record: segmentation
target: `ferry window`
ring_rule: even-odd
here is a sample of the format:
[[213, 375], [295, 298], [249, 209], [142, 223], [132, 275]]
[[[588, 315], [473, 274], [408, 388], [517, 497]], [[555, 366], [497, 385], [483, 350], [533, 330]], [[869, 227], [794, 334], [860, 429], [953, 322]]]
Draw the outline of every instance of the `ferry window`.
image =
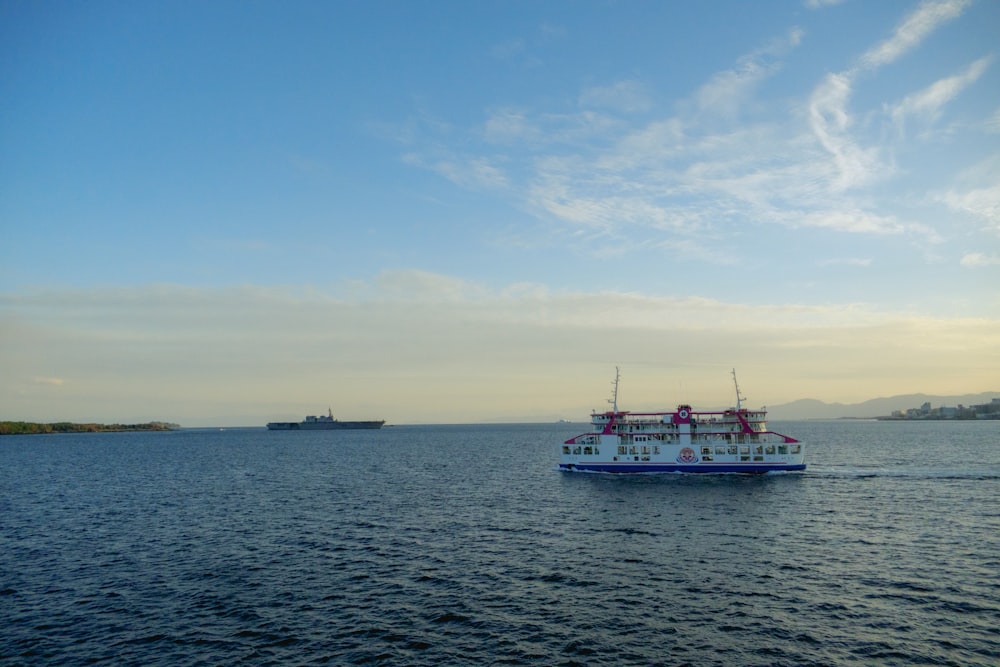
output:
[[655, 455], [659, 455], [660, 453], [660, 447], [657, 445], [653, 447], [653, 454]]
[[636, 455], [637, 451], [637, 449], [635, 446], [631, 446], [629, 449], [629, 453], [632, 455]]
[[582, 454], [581, 453], [581, 447], [577, 446], [575, 448], [574, 446], [573, 454], [578, 455]]
[[741, 445], [740, 450], [741, 455], [746, 454], [748, 455], [750, 452], [750, 448], [747, 446], [742, 446]]
[[775, 449], [774, 445], [770, 445], [765, 448], [765, 453], [771, 455], [775, 454]]
[[642, 454], [647, 455], [648, 455], [650, 451], [649, 446], [643, 444], [642, 449]]
[[763, 455], [761, 455], [757, 454], [759, 455], [754, 455], [753, 460], [756, 461], [763, 461]]
[[627, 453], [627, 447], [623, 445], [619, 445], [617, 449], [617, 453], [622, 455]]
[[588, 446], [584, 448], [583, 454], [586, 455], [592, 455], [592, 447]]
[[600, 453], [599, 448], [595, 446], [593, 451], [595, 455], [599, 455]]
[[562, 448], [562, 453], [567, 455], [570, 454], [570, 447], [566, 445], [565, 444]]
[[702, 456], [703, 461], [713, 461], [713, 456], [709, 454], [706, 454]]
[[788, 453], [788, 449], [787, 445], [779, 445], [778, 448], [778, 453], [784, 455]]
[[715, 454], [720, 455], [722, 455], [726, 453], [726, 448], [723, 446], [716, 446], [715, 449]]
[[801, 450], [800, 445], [793, 445], [791, 449], [791, 453], [794, 454], [799, 454]]
[[754, 448], [754, 453], [758, 455], [762, 455], [763, 453], [763, 447], [759, 445]]
[[702, 456], [709, 455], [712, 453], [711, 447], [707, 446], [703, 446], [701, 449]]
[[741, 454], [740, 459], [742, 461], [748, 461], [751, 459], [750, 458], [749, 454]]
[[737, 453], [737, 447], [735, 446], [729, 446], [727, 451], [729, 455], [736, 455]]

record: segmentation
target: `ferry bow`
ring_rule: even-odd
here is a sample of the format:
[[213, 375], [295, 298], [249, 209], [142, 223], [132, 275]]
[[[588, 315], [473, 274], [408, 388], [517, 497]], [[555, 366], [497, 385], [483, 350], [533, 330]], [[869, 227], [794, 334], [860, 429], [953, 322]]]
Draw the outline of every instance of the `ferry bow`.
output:
[[735, 368], [732, 373], [736, 392], [736, 406], [722, 411], [694, 411], [690, 405], [682, 404], [673, 412], [635, 413], [618, 409], [618, 387], [621, 373], [616, 369], [611, 411], [592, 413], [591, 420], [594, 430], [571, 438], [562, 445], [560, 468], [567, 471], [586, 471], [620, 473], [652, 473], [673, 472], [696, 473], [737, 473], [758, 474], [776, 471], [805, 471], [804, 445], [794, 438], [767, 429], [765, 409], [751, 410], [743, 408]]

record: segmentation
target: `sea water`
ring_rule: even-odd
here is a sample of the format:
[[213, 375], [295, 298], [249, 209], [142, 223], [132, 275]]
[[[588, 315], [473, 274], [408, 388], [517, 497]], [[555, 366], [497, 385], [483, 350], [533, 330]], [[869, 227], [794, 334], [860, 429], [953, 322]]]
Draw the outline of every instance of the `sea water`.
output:
[[527, 425], [395, 426], [376, 431], [276, 432], [254, 429], [0, 437], [0, 662], [5, 664], [214, 665], [218, 664], [553, 665], [997, 665], [1000, 660], [1000, 422], [908, 422], [838, 421], [773, 423], [771, 427], [807, 442], [807, 472], [763, 475], [616, 475], [558, 472], [560, 442], [587, 429], [585, 424]]

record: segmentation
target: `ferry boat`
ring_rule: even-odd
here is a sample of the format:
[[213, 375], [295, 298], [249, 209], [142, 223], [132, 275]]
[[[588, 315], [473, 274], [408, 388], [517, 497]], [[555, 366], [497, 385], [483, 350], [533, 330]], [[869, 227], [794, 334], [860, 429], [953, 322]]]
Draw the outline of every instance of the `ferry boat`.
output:
[[734, 368], [732, 373], [736, 394], [736, 406], [722, 411], [694, 411], [690, 405], [682, 404], [673, 412], [636, 413], [618, 410], [619, 369], [616, 367], [611, 411], [592, 413], [591, 420], [594, 430], [571, 438], [562, 444], [560, 470], [619, 473], [737, 473], [758, 474], [776, 471], [805, 471], [804, 445], [796, 439], [767, 429], [765, 409], [751, 410], [744, 408]]
[[302, 422], [273, 422], [267, 423], [267, 430], [336, 430], [359, 429], [379, 429], [385, 424], [385, 420], [371, 421], [341, 421], [333, 417], [332, 409], [328, 409], [328, 415], [314, 416], [306, 416]]

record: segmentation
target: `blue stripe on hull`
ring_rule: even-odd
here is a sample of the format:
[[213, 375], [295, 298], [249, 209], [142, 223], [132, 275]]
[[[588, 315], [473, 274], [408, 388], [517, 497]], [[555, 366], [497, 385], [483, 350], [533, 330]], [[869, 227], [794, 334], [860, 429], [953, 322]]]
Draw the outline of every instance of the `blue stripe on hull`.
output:
[[806, 469], [806, 464], [746, 464], [730, 463], [685, 465], [675, 464], [617, 464], [597, 463], [595, 464], [560, 464], [560, 469], [567, 471], [575, 471], [621, 473], [731, 473], [760, 474], [775, 471], [801, 471]]

